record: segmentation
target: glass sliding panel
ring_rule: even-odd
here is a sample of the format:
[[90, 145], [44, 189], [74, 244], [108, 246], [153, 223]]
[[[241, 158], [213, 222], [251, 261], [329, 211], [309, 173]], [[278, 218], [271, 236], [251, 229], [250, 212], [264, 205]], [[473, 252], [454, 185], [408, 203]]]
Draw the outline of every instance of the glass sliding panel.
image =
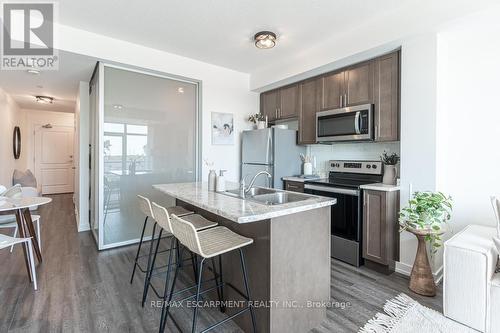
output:
[[[102, 145], [103, 173], [102, 178], [103, 190], [103, 210], [101, 231], [103, 235], [102, 249], [138, 241], [145, 216], [139, 211], [137, 199], [138, 193], [169, 207], [175, 204], [173, 200], [152, 189], [153, 184], [196, 181], [197, 143], [196, 127], [197, 113], [197, 84], [167, 78], [105, 65], [104, 70], [103, 128]], [[150, 237], [152, 224], [150, 223], [145, 235]]]
[[98, 136], [99, 138], [98, 125], [99, 99], [98, 91], [99, 93], [99, 71], [97, 70], [94, 74], [90, 82], [89, 101], [89, 161], [89, 177], [90, 181], [89, 196], [89, 221], [93, 235], [97, 243], [99, 244], [99, 234], [98, 199], [97, 193], [99, 188], [98, 183], [98, 156], [96, 149], [98, 146]]

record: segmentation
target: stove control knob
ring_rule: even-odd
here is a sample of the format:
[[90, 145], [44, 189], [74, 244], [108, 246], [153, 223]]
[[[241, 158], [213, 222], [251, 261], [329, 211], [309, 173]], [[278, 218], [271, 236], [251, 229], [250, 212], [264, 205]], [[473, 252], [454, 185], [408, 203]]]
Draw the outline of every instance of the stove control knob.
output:
[[366, 168], [369, 169], [371, 168], [371, 165], [367, 164], [369, 165], [366, 165]]
[[372, 167], [373, 169], [377, 169], [377, 165], [375, 164], [373, 164]]

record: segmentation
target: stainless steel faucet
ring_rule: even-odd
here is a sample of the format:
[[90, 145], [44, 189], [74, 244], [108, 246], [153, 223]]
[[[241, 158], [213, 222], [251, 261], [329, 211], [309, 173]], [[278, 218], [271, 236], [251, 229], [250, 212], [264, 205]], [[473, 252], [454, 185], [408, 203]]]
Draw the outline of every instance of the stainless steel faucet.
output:
[[257, 177], [262, 174], [266, 174], [269, 179], [273, 178], [272, 177], [272, 176], [269, 172], [265, 171], [259, 171], [253, 178], [247, 188], [245, 185], [245, 180], [248, 175], [245, 175], [240, 182], [240, 197], [245, 199], [246, 193], [248, 193], [253, 186], [254, 183]]

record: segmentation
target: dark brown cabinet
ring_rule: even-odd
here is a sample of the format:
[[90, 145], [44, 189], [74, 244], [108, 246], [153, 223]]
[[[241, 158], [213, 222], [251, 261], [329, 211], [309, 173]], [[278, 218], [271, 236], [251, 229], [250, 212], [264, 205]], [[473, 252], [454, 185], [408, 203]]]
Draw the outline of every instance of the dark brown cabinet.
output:
[[391, 192], [371, 190], [363, 190], [363, 258], [372, 263], [380, 265], [390, 271], [394, 271], [395, 261], [399, 260], [399, 234], [398, 219], [397, 215], [399, 210], [399, 191], [391, 191]]
[[297, 117], [299, 112], [299, 87], [298, 83], [293, 85], [289, 86], [267, 92], [261, 94], [261, 113], [265, 116], [267, 116], [269, 121], [273, 122], [277, 120], [293, 118]]
[[319, 99], [319, 94], [318, 90], [322, 80], [316, 79], [301, 82], [299, 89], [300, 102], [299, 113], [299, 120], [298, 143], [301, 144], [312, 144], [316, 143], [316, 113], [319, 109], [318, 101]]
[[345, 71], [345, 83], [344, 106], [351, 106], [372, 103], [373, 101], [373, 85], [374, 79], [373, 66], [373, 62], [369, 61], [352, 67]]
[[375, 71], [374, 122], [375, 141], [395, 141], [399, 140], [399, 111], [400, 107], [399, 103], [399, 52], [396, 52], [380, 57], [374, 60]]
[[280, 105], [278, 109], [278, 119], [285, 119], [297, 117], [299, 113], [299, 88], [298, 83], [294, 85], [290, 86], [280, 89]]
[[344, 71], [331, 73], [325, 76], [321, 79], [321, 110], [335, 109], [343, 107], [344, 89]]
[[319, 76], [261, 94], [261, 113], [268, 116], [269, 122], [275, 122], [276, 120], [298, 118], [299, 144], [316, 144], [316, 112], [320, 111], [365, 104], [374, 104], [373, 124], [374, 141], [399, 141], [400, 105], [400, 51], [392, 53]]
[[283, 182], [285, 183], [284, 186], [285, 190], [290, 191], [303, 193], [304, 191], [304, 184], [303, 182], [289, 181], [288, 180]]
[[374, 77], [373, 62], [369, 61], [364, 63], [358, 64], [341, 71], [334, 72], [323, 77], [322, 79], [321, 110], [325, 110], [357, 105], [372, 103], [373, 99], [373, 89]]
[[280, 99], [279, 90], [275, 90], [267, 92], [261, 94], [261, 113], [265, 116], [267, 116], [269, 121], [273, 121], [277, 118], [278, 108], [280, 103]]

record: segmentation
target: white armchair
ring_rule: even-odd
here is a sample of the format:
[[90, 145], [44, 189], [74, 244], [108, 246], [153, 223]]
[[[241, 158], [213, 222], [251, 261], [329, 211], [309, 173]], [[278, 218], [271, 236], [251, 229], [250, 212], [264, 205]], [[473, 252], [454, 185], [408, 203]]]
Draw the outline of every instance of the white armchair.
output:
[[447, 241], [444, 246], [444, 279], [443, 302], [444, 315], [458, 322], [485, 333], [500, 332], [500, 273], [495, 273], [498, 259], [498, 253], [492, 239], [497, 233], [497, 228], [475, 225], [470, 225]]

